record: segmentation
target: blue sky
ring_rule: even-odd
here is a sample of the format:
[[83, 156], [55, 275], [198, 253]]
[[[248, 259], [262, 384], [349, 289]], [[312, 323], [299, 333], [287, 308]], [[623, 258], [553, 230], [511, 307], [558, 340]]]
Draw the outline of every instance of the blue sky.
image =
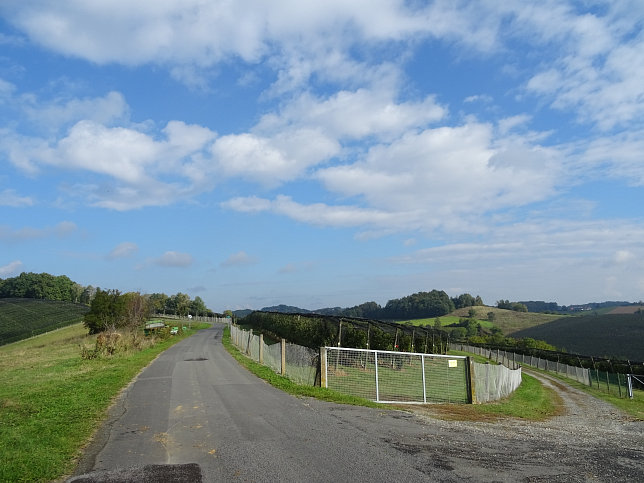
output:
[[25, 271], [64, 274], [85, 286], [200, 296], [214, 310], [256, 308], [281, 303], [312, 309], [386, 300], [438, 288], [454, 296], [468, 291], [492, 306], [498, 299], [555, 301], [561, 304], [644, 299], [644, 2], [606, 2], [524, 1], [437, 2], [366, 0], [313, 2], [289, 1], [140, 0], [135, 10], [129, 0], [4, 0], [0, 6], [0, 279]]

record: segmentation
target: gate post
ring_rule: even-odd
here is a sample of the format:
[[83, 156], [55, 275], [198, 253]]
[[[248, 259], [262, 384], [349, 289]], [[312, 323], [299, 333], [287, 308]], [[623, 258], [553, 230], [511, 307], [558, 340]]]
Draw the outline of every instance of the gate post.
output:
[[325, 347], [320, 347], [319, 351], [320, 355], [319, 359], [320, 361], [320, 387], [324, 388], [328, 388], [327, 377], [327, 352]]
[[467, 356], [465, 365], [466, 371], [466, 381], [467, 389], [468, 403], [473, 404], [476, 402], [475, 390], [473, 374], [474, 370], [472, 357]]

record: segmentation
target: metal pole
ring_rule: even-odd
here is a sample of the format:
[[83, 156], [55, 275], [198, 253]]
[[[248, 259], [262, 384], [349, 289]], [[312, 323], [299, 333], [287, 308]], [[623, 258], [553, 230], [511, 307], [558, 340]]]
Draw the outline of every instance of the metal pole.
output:
[[423, 403], [427, 404], [426, 387], [426, 383], [425, 364], [425, 354], [421, 355], [422, 374], [423, 392]]
[[378, 362], [377, 351], [374, 351], [375, 369], [375, 375], [376, 395], [376, 402], [379, 402], [379, 392], [378, 371]]

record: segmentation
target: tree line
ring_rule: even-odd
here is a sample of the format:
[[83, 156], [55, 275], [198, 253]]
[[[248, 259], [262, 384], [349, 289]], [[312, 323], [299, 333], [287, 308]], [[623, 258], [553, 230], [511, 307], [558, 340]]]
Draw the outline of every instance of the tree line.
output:
[[239, 321], [241, 325], [246, 326], [275, 339], [283, 338], [292, 343], [315, 349], [324, 346], [334, 346], [391, 351], [444, 353], [448, 346], [448, 332], [433, 328], [409, 327], [405, 325], [377, 320], [356, 319], [310, 313], [302, 314], [254, 311]]
[[89, 304], [94, 293], [95, 289], [90, 286], [85, 287], [73, 281], [68, 277], [64, 275], [56, 276], [46, 273], [41, 273], [23, 272], [18, 276], [5, 279], [0, 279], [0, 298], [27, 298], [40, 299], [78, 303]]
[[420, 292], [397, 299], [389, 300], [384, 307], [373, 301], [364, 303], [356, 306], [344, 309], [340, 308], [322, 309], [314, 312], [324, 315], [387, 320], [401, 320], [434, 317], [446, 315], [460, 308], [484, 305], [480, 296], [473, 296], [467, 293], [451, 298], [445, 291], [432, 290], [428, 292]]

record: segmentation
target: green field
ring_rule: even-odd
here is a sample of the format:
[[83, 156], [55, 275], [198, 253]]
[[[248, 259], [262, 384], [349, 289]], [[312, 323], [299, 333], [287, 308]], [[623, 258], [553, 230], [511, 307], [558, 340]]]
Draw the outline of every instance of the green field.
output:
[[[431, 318], [417, 319], [402, 321], [398, 321], [398, 323], [420, 327], [426, 326], [427, 327], [433, 328], [435, 323], [436, 317]], [[467, 313], [465, 316], [448, 315], [439, 317], [441, 323], [441, 327], [449, 327], [458, 324], [462, 318], [467, 317]], [[484, 319], [475, 319], [481, 326], [481, 327], [489, 329], [495, 325], [491, 322]]]
[[21, 298], [0, 299], [0, 345], [10, 343], [80, 322], [85, 314], [89, 309], [88, 305], [76, 304], [68, 302]]

